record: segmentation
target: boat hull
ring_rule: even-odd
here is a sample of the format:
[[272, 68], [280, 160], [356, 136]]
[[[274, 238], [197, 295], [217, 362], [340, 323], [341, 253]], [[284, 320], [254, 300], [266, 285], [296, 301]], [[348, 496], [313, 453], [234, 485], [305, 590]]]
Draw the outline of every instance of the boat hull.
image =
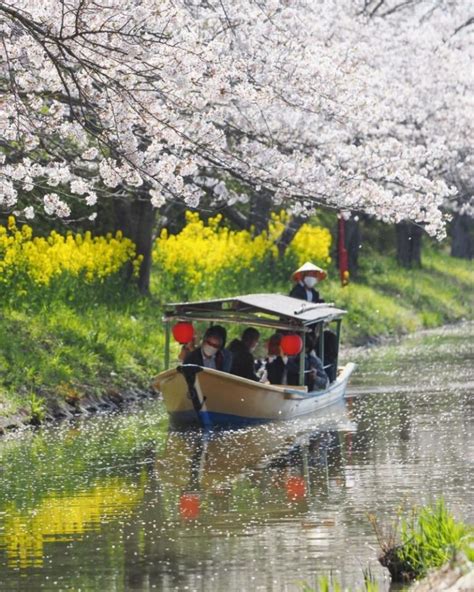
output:
[[190, 394], [189, 374], [186, 380], [186, 369], [193, 369], [188, 366], [184, 366], [164, 372], [157, 376], [155, 384], [162, 393], [165, 405], [170, 417], [171, 425], [178, 428], [194, 425], [207, 428], [222, 427], [240, 427], [272, 421], [288, 420], [317, 411], [343, 398], [348, 381], [355, 367], [354, 363], [348, 363], [340, 372], [336, 381], [323, 391], [308, 392], [300, 387], [267, 385], [211, 369], [194, 367], [193, 377], [194, 381], [194, 389], [193, 398]]

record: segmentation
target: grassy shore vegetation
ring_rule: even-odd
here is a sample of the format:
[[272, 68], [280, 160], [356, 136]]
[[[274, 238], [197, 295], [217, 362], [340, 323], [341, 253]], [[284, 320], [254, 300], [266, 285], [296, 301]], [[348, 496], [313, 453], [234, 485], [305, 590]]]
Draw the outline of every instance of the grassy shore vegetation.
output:
[[302, 585], [301, 592], [379, 592], [380, 588], [376, 581], [370, 577], [370, 573], [367, 577], [364, 573], [364, 584], [362, 588], [360, 588], [350, 590], [342, 586], [338, 580], [330, 575], [319, 576], [317, 580], [316, 587], [310, 586], [304, 582]]
[[406, 515], [401, 515], [395, 526], [387, 537], [380, 530], [375, 516], [369, 517], [380, 544], [382, 552], [380, 562], [389, 569], [393, 581], [407, 581], [425, 577], [429, 570], [439, 568], [452, 561], [461, 554], [465, 555], [468, 561], [474, 561], [474, 527], [468, 525], [455, 519], [448, 509], [442, 498], [433, 503], [421, 508], [415, 508]]
[[329, 278], [320, 287], [323, 298], [349, 310], [343, 333], [344, 344], [360, 344], [386, 336], [396, 335], [472, 317], [474, 273], [471, 263], [451, 258], [439, 248], [424, 249], [423, 269], [409, 271], [400, 269], [392, 258], [369, 250], [364, 251], [359, 279], [342, 288], [331, 255], [331, 233], [317, 221], [303, 225], [283, 257], [279, 257], [276, 242], [284, 227], [287, 214], [273, 214], [267, 231], [257, 234], [229, 229], [219, 215], [204, 222], [196, 213], [188, 213], [186, 226], [175, 236], [163, 231], [155, 243], [151, 298], [140, 297], [131, 283], [125, 284], [124, 277], [136, 271], [140, 263], [133, 244], [119, 233], [98, 238], [91, 235], [53, 232], [45, 236], [35, 236], [31, 227], [18, 225], [13, 218], [0, 228], [0, 417], [15, 414], [21, 409], [38, 423], [44, 418], [44, 409], [51, 400], [79, 401], [85, 395], [147, 387], [151, 376], [162, 368], [163, 338], [161, 323], [161, 304], [168, 301], [227, 296], [240, 293], [271, 291], [286, 293], [290, 287], [289, 276], [296, 267], [308, 259], [329, 270]]

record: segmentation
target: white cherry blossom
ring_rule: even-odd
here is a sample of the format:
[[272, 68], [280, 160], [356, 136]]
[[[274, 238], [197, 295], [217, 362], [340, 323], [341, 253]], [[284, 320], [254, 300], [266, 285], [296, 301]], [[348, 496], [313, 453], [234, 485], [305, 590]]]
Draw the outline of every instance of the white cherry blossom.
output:
[[389, 222], [411, 219], [424, 225], [428, 232], [442, 236], [444, 226], [443, 205], [453, 192], [443, 179], [470, 147], [473, 135], [472, 20], [467, 0], [417, 0], [410, 2], [363, 0], [224, 0], [214, 3], [191, 0], [41, 0], [8, 0], [0, 2], [0, 60], [2, 92], [0, 103], [0, 206], [11, 211], [19, 200], [24, 207], [34, 207], [40, 193], [48, 215], [68, 216], [71, 210], [59, 196], [68, 193], [93, 208], [99, 196], [118, 190], [125, 194], [148, 190], [152, 205], [160, 208], [166, 200], [182, 199], [189, 207], [197, 207], [203, 194], [199, 180], [204, 172], [219, 179], [216, 199], [229, 203], [241, 198], [225, 185], [235, 179], [244, 187], [260, 187], [299, 214], [310, 213], [321, 204], [345, 210], [360, 210]]

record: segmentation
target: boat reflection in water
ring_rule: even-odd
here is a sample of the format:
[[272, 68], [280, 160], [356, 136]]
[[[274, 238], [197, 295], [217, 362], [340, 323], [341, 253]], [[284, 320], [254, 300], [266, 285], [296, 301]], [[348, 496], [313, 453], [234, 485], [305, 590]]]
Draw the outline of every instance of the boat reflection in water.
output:
[[156, 461], [156, 473], [163, 490], [179, 492], [179, 498], [176, 502], [176, 518], [216, 523], [233, 514], [238, 522], [245, 521], [245, 516], [254, 518], [291, 514], [302, 511], [300, 504], [308, 505], [313, 493], [327, 494], [332, 485], [350, 485], [350, 478], [345, 474], [343, 454], [350, 453], [351, 434], [357, 426], [349, 419], [346, 406], [343, 401], [327, 410], [324, 417], [310, 416], [301, 421], [283, 424], [270, 424], [232, 432], [211, 433], [201, 432], [170, 432], [164, 452]]

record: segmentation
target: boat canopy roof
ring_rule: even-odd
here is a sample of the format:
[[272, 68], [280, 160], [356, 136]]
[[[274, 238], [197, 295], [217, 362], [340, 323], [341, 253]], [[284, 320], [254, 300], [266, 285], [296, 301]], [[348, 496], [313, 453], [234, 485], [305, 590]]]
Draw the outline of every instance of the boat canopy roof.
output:
[[337, 308], [332, 303], [314, 303], [278, 294], [249, 294], [235, 297], [212, 300], [192, 302], [167, 304], [165, 308], [164, 320], [188, 320], [219, 321], [229, 323], [242, 323], [286, 329], [296, 329], [303, 330], [307, 327], [323, 321], [327, 322], [340, 319], [346, 314], [345, 310]]

